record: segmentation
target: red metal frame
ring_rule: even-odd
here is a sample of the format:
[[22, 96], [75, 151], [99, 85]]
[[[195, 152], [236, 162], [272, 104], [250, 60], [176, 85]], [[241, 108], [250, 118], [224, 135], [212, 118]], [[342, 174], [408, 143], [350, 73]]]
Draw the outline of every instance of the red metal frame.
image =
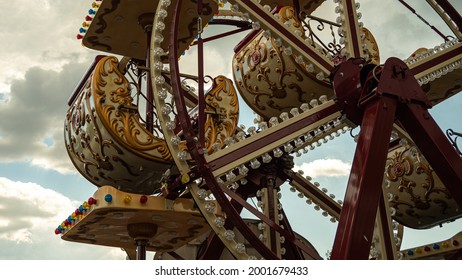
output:
[[394, 120], [396, 107], [396, 99], [388, 97], [383, 97], [369, 103], [365, 110], [362, 124], [345, 197], [333, 248], [331, 258], [334, 259], [367, 259], [369, 255], [377, 209], [382, 192], [381, 186], [389, 142]]
[[356, 8], [354, 5], [353, 1], [349, 0], [351, 1], [345, 1], [346, 3], [345, 7], [346, 9], [344, 12], [345, 16], [345, 20], [349, 21], [348, 27], [349, 25], [349, 29], [347, 33], [349, 38], [350, 36], [351, 38], [350, 42], [353, 44], [352, 48], [354, 53], [349, 55], [356, 58], [362, 57], [362, 50], [360, 45], [359, 44], [359, 36], [357, 28], [358, 24], [355, 16], [356, 12]]
[[[263, 243], [259, 239], [245, 223], [241, 217], [239, 212], [233, 207], [214, 177], [204, 157], [202, 146], [198, 142], [196, 137], [183, 99], [181, 95], [180, 75], [179, 73], [177, 40], [178, 34], [179, 10], [183, 0], [178, 0], [175, 4], [174, 16], [171, 23], [170, 52], [170, 63], [172, 90], [178, 94], [174, 95], [177, 111], [188, 149], [192, 157], [195, 161], [207, 184], [213, 193], [217, 201], [228, 215], [228, 218], [233, 221], [234, 226], [239, 230], [262, 256], [266, 259], [277, 259], [277, 256]], [[242, 198], [233, 192], [231, 197], [242, 204]]]
[[[334, 243], [332, 254], [332, 259], [368, 259], [374, 225], [382, 189], [383, 172], [392, 128], [395, 118], [400, 121], [418, 147], [429, 162], [460, 206], [462, 206], [462, 160], [431, 116], [428, 111], [429, 106], [426, 96], [405, 63], [396, 58], [390, 58], [380, 70], [380, 78], [377, 87], [368, 92], [367, 83], [363, 95], [358, 104], [364, 110], [359, 138], [353, 162], [344, 203]], [[336, 77], [333, 82], [338, 95], [342, 95], [342, 88], [335, 86]], [[355, 73], [347, 73], [353, 77], [358, 75]], [[375, 78], [370, 77], [369, 81], [375, 82]], [[355, 99], [350, 95], [351, 100]]]
[[[389, 215], [386, 214], [389, 210], [387, 206], [383, 196], [379, 199], [379, 209], [378, 207], [379, 214], [378, 218], [380, 219], [381, 224], [382, 236], [387, 237], [391, 237], [390, 234], [392, 230], [390, 227], [389, 220]], [[380, 241], [383, 243], [385, 250], [382, 255], [383, 258], [386, 259], [390, 260], [394, 259], [394, 252], [393, 247], [397, 248], [394, 239], [393, 240], [389, 238], [384, 238], [384, 239]]]
[[[462, 173], [462, 161], [428, 112], [429, 106], [425, 95], [407, 66], [399, 59], [391, 58], [375, 74], [381, 77], [376, 87], [361, 84], [362, 68], [359, 63], [349, 65], [350, 61], [345, 62], [349, 71], [332, 73], [348, 75], [348, 87], [335, 87], [340, 102], [324, 110], [328, 112], [342, 108], [352, 121], [362, 125], [349, 180], [331, 257], [333, 259], [368, 259], [378, 208], [381, 213], [380, 218], [384, 225], [384, 232], [390, 231], [385, 213], [387, 209], [383, 202], [382, 191], [383, 172], [387, 155], [392, 128], [397, 118], [411, 136], [419, 148], [432, 165], [458, 203], [462, 206]], [[211, 171], [242, 154], [242, 149], [210, 163], [205, 160], [202, 150], [203, 145], [202, 141], [203, 131], [200, 127], [198, 136], [194, 132], [184, 103], [182, 99], [177, 58], [176, 23], [178, 19], [178, 8], [181, 4], [181, 0], [176, 3], [176, 15], [172, 21], [170, 52], [171, 77], [173, 90], [178, 93], [175, 96], [180, 122], [188, 148], [197, 165], [196, 170], [200, 172], [226, 214], [233, 224], [266, 259], [277, 258], [274, 251], [264, 245], [247, 226], [240, 216], [240, 212], [244, 207], [268, 224], [295, 245], [296, 250], [302, 249], [315, 257], [320, 256], [305, 246], [267, 217], [262, 215], [237, 194], [218, 185]], [[205, 109], [201, 104], [203, 73], [203, 41], [200, 36], [197, 42], [199, 49], [199, 108]], [[220, 241], [212, 234], [210, 239], [200, 258], [209, 258], [214, 246]], [[387, 258], [393, 259], [393, 240], [384, 240]], [[265, 141], [274, 138], [270, 136], [264, 141], [258, 141], [254, 146], [265, 145]], [[306, 120], [309, 123], [324, 114], [319, 114]], [[299, 129], [299, 123], [286, 129]], [[249, 1], [243, 0], [250, 6], [254, 5]], [[198, 1], [199, 11], [201, 1]], [[261, 17], [267, 17], [262, 12]], [[301, 257], [301, 251], [296, 254]]]
[[459, 30], [462, 30], [462, 17], [452, 5], [446, 0], [435, 0], [443, 9], [449, 16], [451, 19], [457, 26]]

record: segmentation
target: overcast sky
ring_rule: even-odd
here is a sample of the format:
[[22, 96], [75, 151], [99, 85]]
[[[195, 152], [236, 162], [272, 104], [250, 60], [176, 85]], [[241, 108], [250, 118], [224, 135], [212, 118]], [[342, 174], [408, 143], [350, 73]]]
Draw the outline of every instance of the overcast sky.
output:
[[[54, 235], [54, 228], [80, 204], [93, 194], [96, 188], [76, 173], [65, 151], [63, 137], [63, 126], [67, 105], [67, 100], [97, 52], [84, 48], [75, 37], [92, 3], [88, 0], [69, 1], [65, 0], [20, 0], [12, 1], [0, 0], [0, 16], [4, 22], [0, 25], [0, 246], [0, 259], [123, 259], [124, 255], [120, 250], [66, 242]], [[371, 30], [378, 42], [383, 62], [386, 57], [395, 56], [403, 59], [420, 47], [433, 47], [441, 43], [441, 38], [395, 0], [379, 1], [365, 0], [361, 2], [362, 22]], [[356, 143], [346, 133], [342, 138], [326, 144], [306, 156], [296, 159], [297, 168], [314, 178], [342, 200]], [[322, 256], [331, 247], [336, 224], [332, 224], [318, 212], [313, 211], [294, 195], [286, 194], [283, 200], [295, 229], [303, 233], [315, 245]], [[213, 75], [223, 74], [231, 77], [232, 49], [245, 32], [227, 39], [206, 46], [206, 73]], [[443, 129], [452, 128], [457, 131], [462, 131], [460, 119], [461, 96], [457, 96], [431, 110]], [[410, 237], [405, 240], [409, 246], [446, 239], [462, 226], [454, 222], [443, 229], [435, 229], [425, 233], [409, 231]], [[426, 7], [426, 1], [407, 1], [432, 24], [449, 34], [443, 23], [436, 18], [434, 13]], [[183, 70], [191, 74], [195, 71], [194, 64], [187, 61], [195, 55], [196, 49], [192, 49], [182, 61]], [[307, 210], [310, 218], [308, 222], [295, 215], [299, 204]], [[253, 117], [251, 112], [244, 109], [240, 117], [243, 123], [250, 124]], [[462, 1], [451, 1], [461, 11]], [[333, 4], [324, 9], [333, 16]]]

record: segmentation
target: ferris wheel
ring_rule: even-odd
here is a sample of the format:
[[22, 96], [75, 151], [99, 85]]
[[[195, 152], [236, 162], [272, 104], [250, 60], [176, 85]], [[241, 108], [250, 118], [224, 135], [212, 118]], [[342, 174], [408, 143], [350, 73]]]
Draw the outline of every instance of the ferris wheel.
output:
[[[456, 138], [462, 135], [454, 131], [442, 132], [428, 110], [459, 91], [462, 56], [462, 17], [447, 0], [428, 0], [428, 5], [437, 12], [453, 33], [448, 37], [424, 20], [442, 38], [438, 45], [420, 49], [406, 58], [380, 58], [379, 47], [373, 35], [361, 21], [361, 6], [354, 0], [337, 0], [328, 18], [316, 16], [316, 11], [331, 3], [323, 1], [222, 1], [208, 0], [186, 1], [113, 1], [95, 1], [79, 36], [84, 46], [109, 54], [97, 56], [71, 98], [65, 124], [66, 148], [76, 169], [99, 189], [55, 230], [64, 240], [123, 248], [130, 258], [144, 258], [146, 250], [156, 252], [156, 258], [191, 259], [322, 259], [314, 245], [291, 226], [291, 218], [281, 201], [281, 190], [289, 189], [308, 203], [298, 214], [302, 216], [313, 208], [327, 217], [326, 222], [338, 224], [330, 259], [392, 259], [461, 258], [460, 233], [449, 239], [413, 248], [400, 248], [404, 227], [426, 229], [462, 217], [462, 161]], [[310, 175], [294, 170], [294, 159], [356, 128], [360, 131], [356, 136], [356, 148], [343, 202], [312, 180]], [[204, 43], [244, 33], [232, 56], [232, 79], [223, 75], [212, 77], [204, 71]], [[197, 75], [185, 74], [179, 61], [190, 48], [197, 49]], [[240, 124], [240, 99], [255, 113], [255, 126], [246, 127]], [[235, 28], [209, 37], [204, 36], [206, 30], [223, 26]], [[406, 1], [399, 1], [404, 7], [423, 19]]]

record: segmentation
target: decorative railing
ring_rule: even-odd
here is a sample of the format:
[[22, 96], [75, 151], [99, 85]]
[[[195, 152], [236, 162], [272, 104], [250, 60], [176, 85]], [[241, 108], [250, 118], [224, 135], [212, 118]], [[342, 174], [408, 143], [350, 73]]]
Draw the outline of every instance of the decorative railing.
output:
[[[131, 90], [131, 95], [133, 99], [134, 105], [137, 109], [137, 114], [140, 122], [146, 127], [153, 127], [152, 131], [151, 131], [154, 136], [163, 138], [162, 131], [160, 126], [159, 119], [156, 114], [155, 105], [151, 99], [146, 95], [146, 86], [151, 86], [146, 82], [142, 83], [147, 79], [147, 74], [149, 69], [144, 66], [144, 64], [136, 60], [129, 60], [125, 68], [125, 76], [129, 82]], [[146, 112], [139, 111], [150, 107], [154, 110], [151, 111], [153, 115], [150, 117], [148, 117]]]
[[[343, 37], [342, 33], [340, 29], [341, 25], [334, 22], [330, 21], [314, 16], [301, 12], [300, 19], [305, 30], [305, 34], [307, 38], [306, 41], [314, 47], [322, 47], [322, 52], [327, 55], [337, 56], [340, 52], [342, 48], [341, 43]], [[326, 33], [330, 31], [330, 34]]]

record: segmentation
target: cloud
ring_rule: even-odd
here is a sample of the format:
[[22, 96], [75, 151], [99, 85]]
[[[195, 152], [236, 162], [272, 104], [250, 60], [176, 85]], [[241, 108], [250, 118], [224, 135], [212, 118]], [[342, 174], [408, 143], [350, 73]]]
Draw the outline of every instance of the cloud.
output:
[[[57, 171], [63, 174], [77, 173], [65, 150], [63, 131], [64, 127], [64, 120], [67, 108], [67, 100], [90, 64], [95, 52], [82, 47], [75, 35], [91, 2], [76, 14], [75, 4], [61, 1], [55, 2], [44, 0], [31, 3], [21, 0], [15, 3], [21, 11], [27, 5], [32, 9], [32, 17], [41, 23], [18, 19], [24, 17], [15, 11], [9, 14], [5, 13], [8, 9], [4, 2], [0, 3], [0, 15], [8, 22], [19, 22], [22, 28], [12, 24], [8, 29], [0, 25], [0, 37], [5, 38], [0, 42], [2, 49], [0, 56], [0, 108], [0, 162], [27, 162], [36, 166]], [[213, 76], [221, 74], [231, 76], [231, 55], [226, 61], [216, 47], [206, 46], [205, 62], [207, 73]], [[183, 58], [182, 71], [192, 74], [197, 73], [197, 47], [192, 47], [190, 52]], [[3, 44], [8, 41], [15, 42], [14, 47]], [[35, 29], [35, 32], [24, 32]], [[49, 30], [52, 25], [54, 30]]]
[[2, 258], [17, 259], [124, 259], [124, 254], [119, 248], [104, 248], [90, 245], [66, 242], [54, 234], [54, 228], [78, 206], [79, 202], [71, 200], [67, 197], [57, 192], [34, 183], [14, 181], [4, 177], [0, 177], [0, 246], [2, 250]]
[[[212, 47], [206, 44], [204, 46], [204, 71], [205, 75], [209, 75], [215, 77], [219, 75], [223, 75], [229, 77], [227, 78], [232, 78], [232, 52], [228, 51], [233, 49], [229, 46], [227, 52], [219, 51], [217, 46]], [[195, 46], [190, 48], [180, 60], [180, 71], [188, 74], [197, 75], [198, 71], [198, 65], [197, 60], [198, 50], [197, 46]]]
[[[417, 16], [403, 5], [397, 1], [362, 1], [361, 6], [359, 10], [363, 15], [361, 19], [364, 23], [365, 27], [371, 31], [377, 41], [381, 57], [381, 63], [384, 63], [387, 58], [393, 56], [401, 59], [405, 59], [416, 50], [421, 47], [432, 48], [439, 44], [443, 43], [443, 39]], [[426, 1], [412, 1], [410, 4], [417, 14], [445, 35], [452, 35], [452, 33], [444, 22], [431, 7]], [[458, 1], [453, 1], [452, 5], [459, 11], [462, 9], [462, 2]]]
[[64, 127], [64, 120], [67, 108], [67, 100], [87, 67], [87, 65], [75, 63], [64, 65], [62, 71], [46, 70], [36, 67], [30, 68], [26, 73], [24, 79], [13, 80], [11, 84], [11, 90], [6, 101], [0, 103], [0, 162], [26, 161], [46, 169], [53, 169], [63, 173], [75, 172], [65, 150], [63, 131]]
[[304, 174], [310, 176], [314, 178], [323, 177], [338, 177], [347, 176], [350, 174], [351, 164], [337, 159], [330, 159], [319, 159], [309, 162], [300, 164], [300, 166], [296, 165], [294, 169], [297, 170], [302, 170]]
[[0, 1], [0, 16], [6, 24], [0, 25], [0, 49], [0, 101], [0, 162], [26, 161], [46, 169], [52, 169], [62, 173], [71, 173], [75, 172], [65, 150], [63, 140], [63, 126], [65, 114], [67, 108], [66, 101], [84, 73], [95, 53], [83, 47], [75, 37], [92, 2], [77, 5], [71, 1], [59, 1], [41, 0], [37, 1], [17, 0], [12, 9], [10, 1]]
[[73, 202], [68, 198], [50, 189], [46, 189], [35, 183], [30, 183], [16, 182], [0, 176], [0, 198], [1, 204], [0, 221], [0, 239], [22, 243], [33, 243], [34, 238], [32, 232], [46, 225], [51, 228], [51, 223], [55, 224], [60, 221], [59, 216], [72, 211], [76, 207], [76, 202]]
[[16, 0], [13, 8], [10, 1], [0, 1], [0, 16], [5, 24], [0, 25], [0, 46], [1, 50], [0, 55], [0, 91], [9, 91], [10, 81], [14, 79], [23, 78], [27, 69], [38, 66], [44, 69], [51, 69], [60, 70], [62, 66], [75, 59], [71, 54], [87, 55], [88, 51], [84, 49], [75, 37], [92, 2], [77, 5], [71, 1], [60, 1], [42, 0], [38, 1]]

